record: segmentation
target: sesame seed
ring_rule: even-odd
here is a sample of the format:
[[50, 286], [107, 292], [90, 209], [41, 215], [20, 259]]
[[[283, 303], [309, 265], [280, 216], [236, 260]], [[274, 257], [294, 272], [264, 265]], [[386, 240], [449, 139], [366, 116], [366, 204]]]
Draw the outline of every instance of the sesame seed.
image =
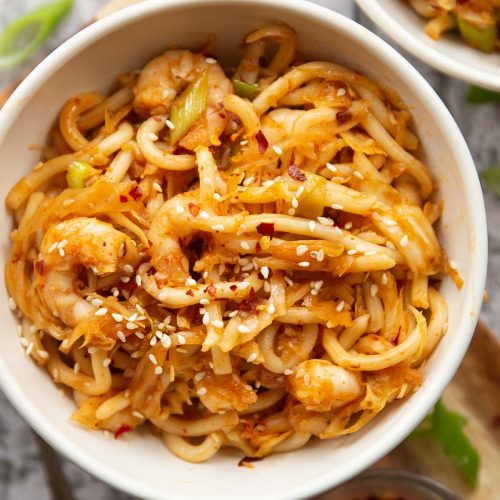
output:
[[247, 361], [248, 362], [250, 363], [256, 360], [258, 356], [257, 357], [257, 353], [253, 352], [248, 356]]
[[[144, 415], [141, 413], [137, 411], [133, 411], [132, 414], [134, 416], [137, 418], [142, 419], [144, 419]], [[155, 372], [156, 374], [156, 371]]]
[[201, 298], [203, 299], [200, 299], [200, 304], [205, 305], [209, 304], [210, 303], [209, 299], [205, 298]]
[[142, 340], [143, 338], [144, 340], [144, 334], [141, 332], [135, 332], [136, 337]]
[[337, 210], [343, 210], [343, 205], [335, 203], [331, 205], [331, 208]]
[[66, 207], [67, 207], [73, 204], [74, 202], [75, 204], [75, 199], [71, 198], [69, 199], [67, 199], [62, 202], [63, 206]]
[[371, 256], [376, 255], [377, 252], [375, 251], [368, 251], [364, 252], [364, 255], [367, 256]]
[[171, 120], [167, 119], [165, 121], [165, 125], [170, 129], [172, 130], [176, 128], [175, 127]]
[[196, 280], [190, 277], [186, 279], [185, 284], [187, 286], [193, 286], [197, 284]]
[[52, 253], [57, 247], [58, 246], [58, 242], [54, 242], [53, 244], [49, 246], [48, 251], [48, 253]]
[[344, 228], [347, 230], [351, 229], [353, 225], [352, 221], [349, 221], [345, 224]]
[[242, 291], [246, 289], [250, 286], [250, 282], [246, 281], [243, 281], [236, 284], [237, 288]]
[[154, 347], [157, 343], [158, 340], [156, 336], [155, 336], [151, 338], [149, 343], [151, 344], [149, 345]]
[[202, 387], [197, 390], [197, 394], [200, 396], [204, 395], [208, 392], [207, 391], [206, 387]]
[[297, 208], [299, 204], [298, 199], [295, 197], [293, 197], [291, 201], [291, 204], [293, 208]]
[[77, 374], [78, 374], [80, 370], [80, 366], [78, 362], [74, 364], [73, 369], [74, 373]]
[[217, 62], [217, 60], [213, 58], [209, 57], [208, 57], [204, 60], [206, 60], [207, 64], [216, 64]]
[[408, 235], [405, 235], [401, 238], [400, 243], [401, 247], [406, 247], [408, 244]]
[[220, 224], [217, 224], [210, 227], [214, 230], [214, 231], [219, 232], [224, 230], [224, 226]]
[[452, 260], [450, 261], [449, 262], [449, 267], [454, 270], [458, 269], [456, 268], [458, 267], [456, 262]]
[[160, 341], [162, 345], [165, 349], [167, 349], [171, 347], [171, 339], [168, 335], [164, 334], [161, 339]]
[[303, 193], [305, 188], [301, 184], [301, 187], [300, 185], [296, 192], [296, 198], [299, 198]]
[[124, 283], [128, 283], [130, 281], [130, 277], [128, 276], [121, 276], [120, 279], [120, 281]]
[[129, 330], [133, 330], [139, 327], [138, 326], [138, 325], [132, 322], [127, 322], [126, 324], [126, 328]]
[[314, 232], [314, 231], [316, 227], [316, 222], [311, 220], [308, 223], [308, 228], [310, 232]]
[[228, 317], [232, 318], [236, 316], [238, 313], [238, 311], [236, 310], [233, 311], [228, 314]]
[[25, 354], [28, 356], [30, 356], [34, 345], [33, 342], [30, 342], [26, 350]]
[[108, 309], [104, 307], [103, 307], [95, 311], [94, 315], [97, 316], [104, 316], [108, 311]]
[[58, 251], [60, 256], [63, 257], [65, 256], [65, 252], [63, 248], [59, 248]]
[[383, 221], [386, 225], [391, 227], [392, 226], [397, 226], [397, 222], [393, 220], [388, 218], [384, 218]]
[[337, 172], [337, 167], [334, 165], [330, 163], [326, 163], [326, 167], [329, 171], [333, 172]]
[[121, 314], [117, 313], [113, 313], [111, 314], [113, 318], [116, 322], [121, 322], [123, 320], [123, 316]]
[[383, 285], [386, 285], [388, 282], [388, 278], [386, 273], [385, 272], [382, 274], [381, 281]]
[[128, 319], [129, 322], [133, 322], [137, 320], [138, 316], [138, 313], [133, 313]]
[[349, 255], [354, 255], [359, 251], [356, 249], [351, 249], [346, 252]]
[[215, 192], [213, 195], [213, 197], [216, 201], [220, 201], [222, 197], [221, 196], [220, 194]]
[[247, 178], [242, 182], [243, 186], [247, 187], [248, 186], [254, 181], [254, 177], [252, 176]]
[[288, 209], [287, 213], [289, 214], [287, 215], [294, 216], [296, 212], [294, 208], [290, 208], [291, 209]]
[[103, 367], [107, 367], [109, 366], [111, 362], [111, 358], [106, 358], [102, 363]]
[[154, 370], [155, 375], [161, 375], [163, 372], [163, 368], [160, 366], [156, 366]]
[[394, 244], [390, 241], [387, 241], [386, 243], [386, 247], [391, 249], [395, 249], [395, 248]]
[[153, 355], [155, 354], [150, 353], [148, 356], [148, 357], [150, 361], [153, 365], [157, 365], [157, 360], [155, 356]]
[[370, 295], [373, 297], [375, 297], [378, 291], [378, 286], [376, 284], [372, 284], [370, 287]]
[[48, 358], [49, 355], [47, 351], [39, 349], [38, 351], [37, 349], [37, 353], [40, 358], [44, 359]]
[[293, 371], [289, 369], [285, 369], [283, 373], [287, 376], [292, 374], [293, 372]]
[[237, 327], [238, 332], [245, 334], [250, 333], [251, 330], [245, 325], [241, 324]]
[[124, 333], [122, 332], [124, 331], [118, 331], [117, 334], [118, 339], [122, 341], [122, 342], [126, 342], [126, 338]]
[[306, 261], [302, 261], [297, 264], [301, 267], [308, 267], [310, 266], [310, 262]]
[[20, 343], [23, 347], [27, 347], [27, 346], [29, 343], [28, 339], [24, 338], [26, 337], [21, 337], [20, 339]]
[[275, 305], [271, 302], [268, 304], [267, 311], [270, 314], [274, 314], [276, 310]]
[[340, 301], [336, 307], [336, 311], [339, 312], [341, 312], [344, 308], [345, 303], [342, 299], [342, 301]]
[[205, 377], [206, 373], [205, 371], [203, 371], [196, 373], [193, 378], [196, 382], [200, 382]]
[[152, 141], [153, 141], [153, 142], [158, 140], [158, 135], [154, 134], [156, 133], [151, 132], [147, 134], [148, 139]]
[[330, 219], [326, 217], [318, 216], [320, 217], [317, 217], [318, 222], [323, 225], [331, 225], [333, 221]]
[[221, 320], [213, 320], [210, 324], [216, 328], [223, 328], [224, 326], [224, 322]]
[[322, 262], [324, 259], [325, 255], [323, 249], [319, 250], [317, 254], [316, 259], [318, 262]]
[[303, 255], [308, 251], [308, 247], [305, 245], [298, 245], [296, 249], [296, 254], [299, 256]]
[[269, 277], [269, 268], [267, 266], [263, 266], [261, 269], [261, 273], [265, 280], [266, 279]]
[[184, 207], [181, 205], [177, 205], [176, 207], [176, 211], [178, 214], [182, 214], [184, 211]]
[[8, 302], [10, 310], [15, 311], [17, 306], [13, 298], [11, 297], [10, 296]]
[[273, 145], [273, 151], [278, 155], [282, 155], [283, 151], [282, 148], [276, 145]]
[[289, 285], [287, 286], [293, 286], [294, 284], [293, 280], [292, 280], [287, 276], [285, 276], [284, 278], [285, 282]]
[[139, 287], [142, 285], [142, 279], [140, 275], [136, 275], [135, 278], [136, 285]]
[[354, 171], [353, 174], [356, 177], [362, 180], [364, 179], [364, 177], [362, 173], [358, 171]]
[[206, 220], [210, 218], [209, 213], [203, 210], [199, 214], [201, 218]]
[[161, 185], [157, 182], [153, 182], [152, 186], [155, 191], [156, 189], [156, 191], [161, 193], [163, 191]]
[[262, 186], [265, 187], [269, 187], [275, 184], [275, 180], [271, 179], [269, 180], [265, 180], [267, 181], [262, 182]]
[[242, 241], [240, 244], [241, 248], [245, 249], [246, 250], [250, 250], [250, 246], [247, 241]]
[[342, 87], [337, 90], [337, 96], [341, 97], [345, 95], [346, 95], [346, 89]]
[[203, 315], [202, 321], [205, 326], [207, 326], [209, 324], [210, 320], [208, 312], [205, 312]]

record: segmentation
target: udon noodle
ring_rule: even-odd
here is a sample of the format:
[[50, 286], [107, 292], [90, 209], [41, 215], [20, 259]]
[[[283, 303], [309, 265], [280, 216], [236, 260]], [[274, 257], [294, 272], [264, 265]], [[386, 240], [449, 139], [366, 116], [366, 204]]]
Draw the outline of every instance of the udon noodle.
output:
[[21, 318], [19, 337], [28, 354], [72, 394], [77, 408], [71, 420], [88, 428], [114, 432], [116, 437], [142, 425], [156, 431], [174, 454], [193, 463], [208, 460], [222, 447], [237, 447], [247, 456], [260, 457], [303, 447], [313, 435], [326, 440], [358, 431], [394, 400], [410, 396], [422, 382], [421, 369], [447, 328], [447, 307], [438, 290], [440, 281], [448, 273], [461, 285], [454, 263], [449, 263], [432, 227], [441, 213], [441, 203], [429, 201], [435, 187], [427, 168], [415, 155], [419, 141], [410, 128], [411, 115], [397, 94], [355, 71], [331, 62], [304, 62], [297, 52], [294, 30], [276, 23], [246, 35], [242, 60], [229, 78], [214, 57], [210, 43], [200, 51], [168, 50], [140, 70], [119, 77], [109, 96], [88, 91], [65, 102], [38, 165], [11, 190], [6, 200], [16, 219], [6, 277], [12, 305]]

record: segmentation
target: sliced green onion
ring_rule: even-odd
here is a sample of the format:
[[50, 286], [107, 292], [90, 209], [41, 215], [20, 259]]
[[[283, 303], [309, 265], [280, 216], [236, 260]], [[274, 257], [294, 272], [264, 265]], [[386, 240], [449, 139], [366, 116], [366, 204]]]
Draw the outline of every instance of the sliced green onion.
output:
[[233, 83], [235, 94], [243, 98], [247, 98], [253, 100], [258, 93], [259, 89], [258, 84], [254, 84], [245, 82], [234, 78]]
[[68, 12], [73, 3], [73, 0], [56, 0], [41, 6], [19, 18], [8, 25], [0, 36], [0, 69], [9, 68], [20, 64], [29, 58], [35, 50], [39, 48], [53, 30]]
[[208, 103], [208, 73], [205, 71], [200, 74], [198, 78], [192, 82], [178, 98], [174, 102], [171, 108], [170, 119], [173, 126], [170, 136], [170, 140], [171, 144], [175, 144], [180, 139], [181, 139], [206, 111]]
[[69, 187], [72, 188], [83, 188], [87, 179], [99, 173], [99, 170], [93, 168], [89, 163], [77, 161], [73, 161], [68, 167], [66, 179]]
[[496, 92], [476, 86], [470, 86], [466, 95], [466, 99], [469, 103], [476, 104], [486, 103], [493, 102], [500, 102], [500, 93]]
[[492, 190], [496, 194], [494, 195], [500, 196], [500, 166], [494, 166], [486, 169], [480, 172], [480, 177], [484, 184], [486, 186]]
[[420, 426], [412, 433], [412, 437], [433, 436], [438, 442], [444, 452], [456, 466], [466, 481], [473, 487], [477, 486], [479, 472], [480, 462], [479, 454], [463, 431], [463, 428], [468, 421], [464, 416], [450, 410], [444, 405], [442, 401], [438, 401], [432, 412], [426, 418]]
[[458, 16], [457, 17], [458, 28], [463, 39], [470, 45], [485, 52], [492, 52], [495, 48], [498, 37], [498, 33], [496, 24], [482, 29], [478, 28], [466, 20]]

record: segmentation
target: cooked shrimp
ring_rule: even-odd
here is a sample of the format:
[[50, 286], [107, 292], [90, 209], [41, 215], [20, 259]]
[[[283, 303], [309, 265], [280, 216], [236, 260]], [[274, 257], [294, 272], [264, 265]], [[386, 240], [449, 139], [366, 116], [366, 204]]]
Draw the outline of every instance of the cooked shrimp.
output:
[[41, 256], [43, 260], [43, 273], [38, 276], [37, 283], [41, 296], [49, 310], [64, 323], [69, 326], [76, 326], [81, 319], [96, 308], [83, 299], [77, 290], [77, 277], [82, 267], [91, 269], [97, 276], [107, 275], [117, 271], [122, 266], [128, 264], [133, 265], [138, 263], [138, 253], [132, 240], [125, 234], [115, 229], [112, 225], [93, 218], [80, 217], [67, 220], [49, 228], [42, 241], [41, 250]]
[[135, 98], [134, 102], [135, 110], [142, 116], [168, 114], [175, 99], [181, 92], [205, 70], [208, 74], [208, 106], [205, 118], [198, 121], [178, 144], [191, 150], [200, 145], [210, 146], [223, 132], [226, 122], [226, 116], [222, 111], [223, 98], [232, 93], [232, 85], [217, 62], [209, 59], [199, 53], [194, 53], [188, 50], [169, 50], [160, 56], [152, 60], [142, 71], [135, 89]]
[[308, 410], [319, 411], [328, 411], [333, 408], [344, 405], [354, 400], [361, 395], [362, 390], [359, 375], [332, 364], [328, 361], [320, 359], [314, 359], [305, 361], [296, 366], [291, 375], [287, 379], [287, 384], [290, 391]]

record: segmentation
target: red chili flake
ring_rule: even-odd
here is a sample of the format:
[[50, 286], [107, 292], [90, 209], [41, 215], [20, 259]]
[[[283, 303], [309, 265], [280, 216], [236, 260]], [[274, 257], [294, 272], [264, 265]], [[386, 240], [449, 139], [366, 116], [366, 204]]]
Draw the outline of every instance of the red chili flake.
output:
[[259, 130], [255, 136], [260, 154], [263, 154], [267, 149], [269, 145], [267, 139], [261, 130]]
[[237, 285], [231, 285], [230, 288], [231, 291], [236, 291], [237, 289]]
[[124, 203], [128, 202], [128, 197], [125, 195], [120, 195], [119, 198], [120, 202]]
[[219, 112], [218, 115], [223, 119], [227, 118], [226, 117], [226, 114], [223, 112]]
[[260, 57], [259, 58], [259, 65], [262, 66], [266, 66], [267, 64], [267, 63], [266, 59], [262, 56]]
[[194, 296], [194, 292], [192, 290], [188, 290], [187, 292], [186, 290], [186, 295], [190, 296]]
[[131, 431], [133, 429], [128, 425], [123, 425], [115, 431], [114, 436], [115, 439], [117, 439], [123, 434]]
[[174, 155], [191, 154], [191, 151], [181, 146], [177, 146], [174, 150], [173, 153]]
[[274, 234], [274, 223], [260, 223], [257, 227], [257, 232], [262, 235], [271, 237], [272, 238]]
[[457, 0], [457, 3], [461, 5], [463, 5], [469, 2], [469, 0]]
[[190, 202], [188, 205], [189, 210], [191, 214], [195, 217], [199, 214], [200, 210], [200, 208], [199, 206], [195, 204]]
[[259, 253], [262, 249], [259, 241], [258, 243], [257, 241], [256, 246], [256, 252]]
[[133, 200], [138, 201], [142, 196], [142, 191], [138, 185], [135, 185], [130, 189], [129, 194], [133, 199]]
[[340, 111], [336, 113], [336, 120], [339, 125], [342, 125], [348, 122], [352, 117], [352, 113], [348, 111]]
[[204, 291], [204, 292], [209, 294], [212, 297], [214, 297], [216, 293], [216, 289], [214, 285], [212, 284], [210, 284]]
[[254, 289], [255, 288], [251, 287], [248, 296], [243, 300], [242, 300], [238, 306], [239, 311], [244, 311], [252, 313], [256, 313], [259, 302]]
[[290, 177], [297, 181], [302, 182], [306, 180], [306, 176], [305, 175], [295, 164], [291, 164], [288, 168], [288, 173]]
[[35, 261], [35, 270], [36, 270], [38, 274], [42, 275], [44, 271], [44, 260], [43, 259]]

